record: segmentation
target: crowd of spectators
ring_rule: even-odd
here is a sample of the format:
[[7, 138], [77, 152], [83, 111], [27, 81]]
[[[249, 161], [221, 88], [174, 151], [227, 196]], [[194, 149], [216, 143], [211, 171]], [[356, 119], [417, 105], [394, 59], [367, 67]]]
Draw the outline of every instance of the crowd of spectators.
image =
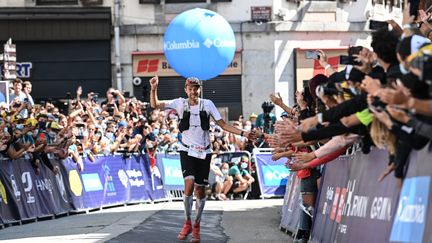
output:
[[[76, 164], [77, 168], [81, 171], [85, 169], [83, 161], [93, 162], [97, 157], [117, 153], [121, 153], [127, 156], [132, 153], [147, 153], [150, 158], [151, 166], [155, 165], [155, 153], [176, 152], [179, 142], [178, 115], [172, 110], [163, 111], [149, 108], [148, 104], [133, 97], [125, 97], [123, 93], [112, 88], [108, 89], [104, 99], [95, 93], [91, 92], [84, 97], [82, 88], [78, 87], [75, 98], [66, 101], [68, 105], [68, 111], [62, 113], [52, 102], [44, 101], [36, 105], [31, 95], [32, 87], [30, 82], [17, 79], [10, 82], [10, 88], [9, 104], [3, 102], [0, 106], [0, 158], [19, 159], [25, 159], [31, 163], [36, 173], [40, 173], [40, 167], [43, 163], [55, 173], [59, 173], [59, 168], [50, 162], [51, 157], [60, 160], [70, 157]], [[247, 149], [251, 152], [255, 144], [243, 137], [231, 134], [224, 131], [211, 121], [210, 134], [213, 153], [241, 151]], [[240, 168], [230, 162], [230, 166], [237, 168], [235, 174], [229, 166], [230, 175], [222, 173], [225, 169], [219, 170], [219, 181], [224, 181], [231, 178], [232, 192], [244, 191], [245, 184], [242, 178], [236, 177], [236, 173], [244, 174], [249, 168]], [[249, 120], [244, 120], [242, 116], [232, 124], [241, 129], [249, 131], [253, 129], [257, 115], [252, 114]], [[214, 187], [217, 192], [217, 199], [228, 199], [219, 191], [224, 188]], [[252, 183], [249, 179], [248, 186]]]
[[288, 107], [279, 95], [271, 95], [271, 100], [286, 111], [286, 119], [276, 122], [274, 135], [265, 135], [267, 141], [274, 150], [273, 159], [289, 157], [286, 166], [296, 172], [301, 181], [301, 191], [303, 202], [298, 209], [301, 210], [300, 225], [295, 242], [307, 242], [309, 238], [314, 208], [322, 165], [331, 161], [343, 154], [351, 146], [355, 144], [359, 145], [362, 153], [369, 153], [372, 146], [388, 150], [388, 166], [377, 179], [377, 183], [394, 171], [400, 189], [405, 174], [411, 151], [425, 148], [432, 138], [432, 49], [431, 38], [432, 28], [431, 13], [419, 10], [416, 17], [409, 14], [409, 3], [405, 3], [401, 28], [394, 20], [387, 21], [388, 26], [371, 31], [371, 48], [363, 46], [354, 46], [349, 48], [347, 57], [339, 59], [346, 59], [346, 67], [341, 71], [334, 70], [327, 60], [326, 52], [316, 49], [317, 61], [325, 71], [326, 75], [320, 74], [311, 78], [302, 91], [296, 94], [296, 107]]

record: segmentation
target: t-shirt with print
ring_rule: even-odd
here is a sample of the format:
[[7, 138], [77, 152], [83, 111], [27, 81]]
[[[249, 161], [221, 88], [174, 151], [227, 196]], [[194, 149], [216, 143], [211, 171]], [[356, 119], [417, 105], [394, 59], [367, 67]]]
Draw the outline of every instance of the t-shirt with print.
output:
[[[203, 110], [212, 116], [215, 121], [221, 120], [222, 118], [219, 112], [212, 101], [207, 99], [200, 99], [197, 105], [189, 106], [190, 116], [190, 124], [189, 129], [182, 132], [182, 142], [186, 145], [191, 146], [191, 145], [203, 147], [207, 147], [210, 142], [209, 131], [202, 130], [201, 125], [199, 113], [200, 113], [201, 101], [203, 106]], [[183, 98], [179, 98], [165, 102], [165, 107], [168, 108], [175, 109], [180, 115], [183, 114], [184, 107], [187, 103], [187, 99]], [[187, 151], [188, 149], [180, 143], [179, 150], [182, 151]], [[206, 152], [210, 152], [209, 148]]]

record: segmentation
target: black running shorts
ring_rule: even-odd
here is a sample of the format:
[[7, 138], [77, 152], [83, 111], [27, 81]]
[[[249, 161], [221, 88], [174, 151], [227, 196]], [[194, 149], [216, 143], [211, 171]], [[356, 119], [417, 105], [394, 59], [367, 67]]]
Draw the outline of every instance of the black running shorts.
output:
[[194, 178], [195, 184], [202, 185], [207, 185], [208, 183], [209, 172], [210, 170], [211, 153], [207, 154], [205, 159], [199, 159], [188, 155], [188, 152], [184, 151], [180, 151], [180, 158], [183, 176], [185, 179], [188, 178]]

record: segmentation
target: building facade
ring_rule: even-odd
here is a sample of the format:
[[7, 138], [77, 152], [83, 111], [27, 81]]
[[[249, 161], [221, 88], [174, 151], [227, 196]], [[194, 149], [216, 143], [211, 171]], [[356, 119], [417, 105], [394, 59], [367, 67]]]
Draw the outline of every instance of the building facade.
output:
[[[92, 42], [95, 46], [89, 46], [81, 52], [94, 56], [93, 63], [99, 60], [100, 70], [90, 75], [101, 75], [99, 80], [91, 81], [101, 89], [116, 86], [146, 100], [149, 92], [148, 79], [157, 72], [161, 78], [160, 98], [165, 99], [175, 98], [183, 94], [184, 79], [178, 75], [170, 68], [163, 55], [163, 35], [169, 22], [177, 15], [186, 10], [197, 7], [213, 10], [225, 17], [232, 26], [236, 35], [237, 51], [233, 62], [222, 75], [204, 84], [204, 97], [213, 99], [218, 107], [227, 112], [230, 120], [236, 119], [242, 113], [247, 118], [252, 112], [261, 113], [261, 104], [269, 99], [269, 93], [279, 92], [284, 99], [292, 105], [294, 101], [294, 92], [302, 86], [303, 81], [322, 71], [313, 60], [305, 59], [304, 51], [322, 49], [328, 53], [334, 66], [338, 66], [338, 55], [344, 54], [349, 46], [357, 45], [370, 46], [370, 33], [367, 25], [369, 19], [383, 20], [391, 18], [398, 19], [401, 15], [400, 1], [394, 1], [392, 6], [384, 5], [389, 2], [360, 0], [346, 2], [339, 1], [252, 0], [5, 0], [0, 2], [0, 17], [6, 18], [9, 10], [14, 9], [30, 11], [35, 16], [43, 16], [43, 11], [62, 9], [63, 13], [74, 13], [75, 19], [70, 20], [78, 24], [78, 19], [96, 19], [94, 11], [110, 11], [111, 23], [110, 30], [110, 58], [106, 57], [106, 36], [80, 36], [82, 43]], [[79, 31], [85, 27], [75, 26], [52, 27], [40, 30], [53, 32], [57, 28], [68, 28]], [[51, 77], [37, 77], [35, 88], [43, 88], [47, 83], [43, 80]], [[102, 29], [106, 28], [101, 16], [98, 20], [85, 25], [100, 23]], [[106, 63], [109, 58], [111, 70], [109, 74], [102, 75], [102, 71], [107, 72]], [[54, 91], [40, 92], [40, 96], [55, 96]], [[81, 77], [69, 76], [70, 87], [76, 85], [74, 78], [85, 78]], [[86, 68], [82, 64], [89, 60], [74, 60], [80, 64], [75, 69]], [[7, 34], [18, 34], [4, 30], [0, 40], [5, 40]], [[9, 36], [17, 40], [18, 58], [20, 53], [19, 38]], [[29, 38], [26, 43], [37, 42], [41, 40]], [[40, 69], [33, 63], [34, 75]], [[89, 27], [87, 31], [92, 34], [98, 31]], [[42, 41], [48, 41], [51, 35], [47, 34]], [[117, 28], [120, 38], [115, 38]], [[70, 37], [65, 34], [62, 41]], [[91, 69], [98, 69], [96, 64]], [[50, 13], [49, 17], [56, 17]], [[16, 18], [21, 18], [17, 13]]]

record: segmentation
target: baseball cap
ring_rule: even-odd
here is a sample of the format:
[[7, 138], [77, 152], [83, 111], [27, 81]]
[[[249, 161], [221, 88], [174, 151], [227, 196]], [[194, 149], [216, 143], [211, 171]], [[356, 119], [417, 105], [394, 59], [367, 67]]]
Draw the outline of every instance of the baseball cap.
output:
[[281, 117], [288, 117], [288, 113], [286, 112], [282, 112], [281, 115]]
[[253, 113], [250, 115], [250, 118], [257, 118], [257, 114]]
[[202, 83], [198, 78], [194, 77], [191, 77], [187, 78], [185, 82], [185, 86], [190, 85], [195, 85], [202, 86]]

